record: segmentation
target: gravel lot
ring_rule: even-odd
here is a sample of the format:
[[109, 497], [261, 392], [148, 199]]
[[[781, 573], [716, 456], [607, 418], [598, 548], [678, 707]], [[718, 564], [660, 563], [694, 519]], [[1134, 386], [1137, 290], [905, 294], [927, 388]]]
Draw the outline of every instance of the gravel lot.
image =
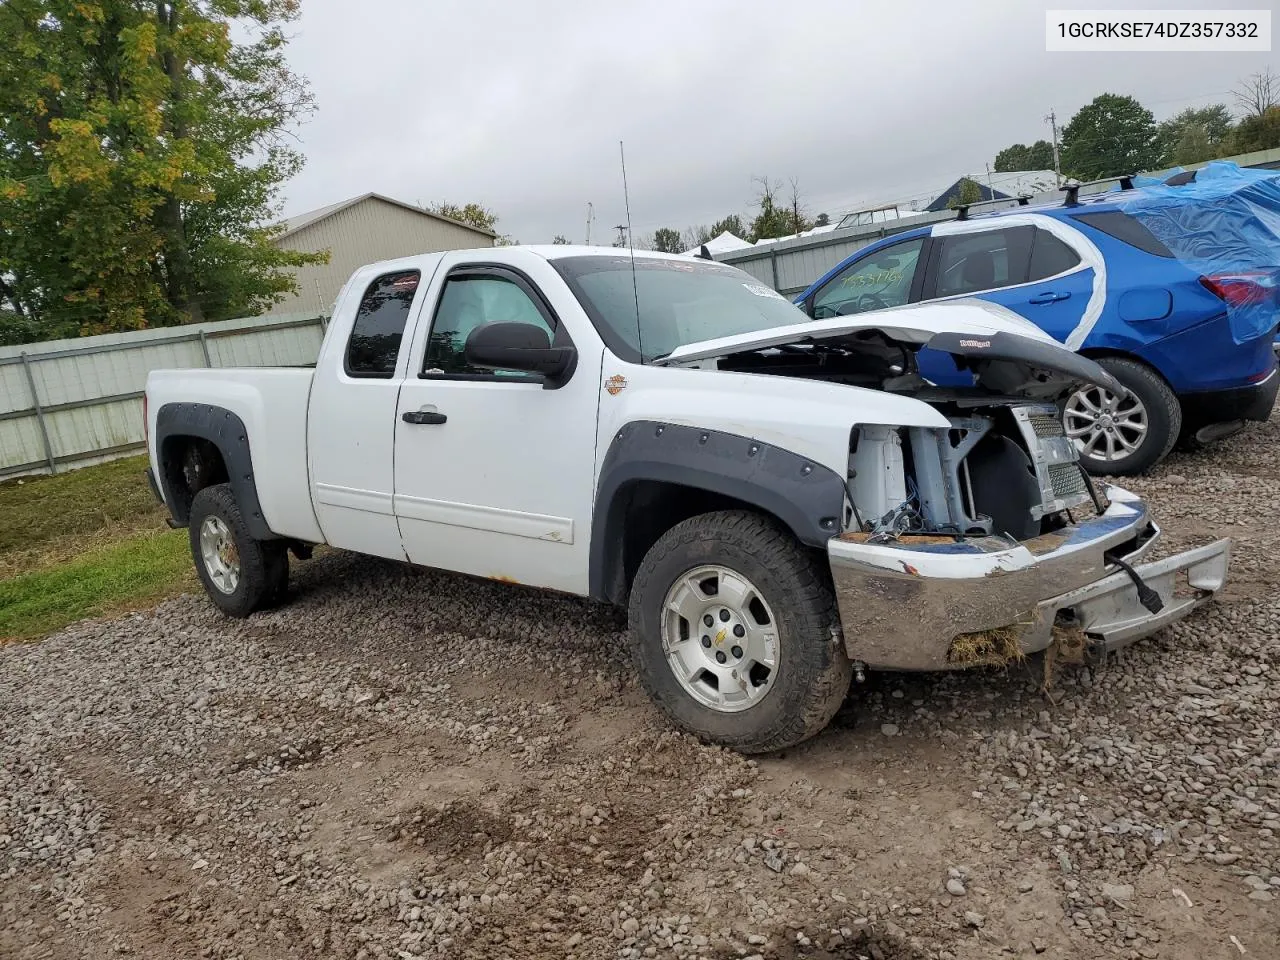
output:
[[870, 678], [824, 736], [781, 757], [751, 761], [668, 732], [632, 681], [620, 622], [586, 603], [339, 554], [295, 566], [293, 606], [237, 623], [220, 618], [201, 597], [179, 597], [152, 614], [78, 625], [41, 642], [0, 649], [0, 957], [428, 958], [569, 957], [1068, 958], [1274, 958], [1280, 956], [1280, 576], [1273, 561], [1280, 543], [1280, 422], [1275, 420], [1197, 454], [1175, 455], [1153, 476], [1128, 484], [1154, 502], [1171, 550], [1227, 533], [1237, 538], [1232, 585], [1223, 601], [1094, 672], [1066, 667], [1046, 697], [1031, 671]]

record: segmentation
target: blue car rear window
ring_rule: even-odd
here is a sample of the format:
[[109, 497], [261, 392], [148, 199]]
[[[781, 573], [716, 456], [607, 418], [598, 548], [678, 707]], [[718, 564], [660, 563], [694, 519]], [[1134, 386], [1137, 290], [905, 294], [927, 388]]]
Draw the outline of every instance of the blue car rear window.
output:
[[1097, 211], [1069, 215], [1074, 219], [1147, 253], [1166, 258], [1174, 258], [1169, 248], [1136, 219], [1120, 211]]

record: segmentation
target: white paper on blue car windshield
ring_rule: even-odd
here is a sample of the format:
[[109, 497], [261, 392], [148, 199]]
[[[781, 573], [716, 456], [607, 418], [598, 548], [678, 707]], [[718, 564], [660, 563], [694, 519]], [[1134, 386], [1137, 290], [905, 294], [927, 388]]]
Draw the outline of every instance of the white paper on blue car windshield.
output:
[[784, 300], [787, 299], [771, 288], [758, 283], [752, 283], [749, 282], [741, 284], [745, 289], [756, 296], [760, 297]]

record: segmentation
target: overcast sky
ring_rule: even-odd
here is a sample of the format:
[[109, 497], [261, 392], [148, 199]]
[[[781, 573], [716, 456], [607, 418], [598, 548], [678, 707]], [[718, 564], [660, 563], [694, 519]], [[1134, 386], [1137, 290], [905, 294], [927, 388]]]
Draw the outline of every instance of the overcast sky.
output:
[[[299, 133], [308, 165], [285, 190], [285, 213], [293, 214], [372, 190], [409, 202], [478, 201], [500, 214], [499, 230], [525, 243], [584, 239], [588, 200], [594, 204], [593, 242], [610, 239], [612, 226], [625, 221], [617, 142], [624, 139], [635, 233], [709, 222], [753, 207], [753, 175], [797, 182], [809, 212], [835, 215], [873, 203], [934, 195], [963, 174], [980, 173], [1004, 145], [1051, 137], [1045, 117], [1053, 108], [1061, 123], [1100, 92], [1134, 95], [1160, 120], [1186, 107], [1231, 101], [1229, 91], [1241, 78], [1270, 66], [1280, 70], [1280, 54], [1086, 54], [1045, 52], [1044, 6], [1025, 0], [985, 0], [980, 4], [910, 0], [678, 0], [524, 0], [304, 0], [289, 56], [311, 83], [318, 110]], [[1267, 7], [1267, 3], [1161, 0], [1163, 8]], [[1093, 8], [1132, 6], [1093, 0]]]

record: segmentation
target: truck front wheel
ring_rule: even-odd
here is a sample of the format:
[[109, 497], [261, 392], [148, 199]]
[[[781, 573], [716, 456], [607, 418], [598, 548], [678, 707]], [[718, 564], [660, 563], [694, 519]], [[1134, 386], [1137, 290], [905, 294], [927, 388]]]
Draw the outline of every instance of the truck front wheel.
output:
[[701, 514], [675, 525], [658, 540], [643, 559], [631, 588], [629, 618], [634, 660], [641, 682], [658, 707], [679, 727], [705, 740], [746, 753], [768, 752], [791, 746], [822, 731], [841, 704], [848, 690], [852, 667], [833, 628], [838, 618], [826, 570], [785, 529], [766, 517], [742, 510]]
[[202, 488], [193, 499], [189, 517], [189, 533], [192, 555], [198, 575], [210, 599], [225, 614], [235, 617], [243, 617], [283, 598], [287, 588], [288, 570], [287, 549], [283, 541], [258, 541], [250, 535], [229, 484], [224, 483]]

